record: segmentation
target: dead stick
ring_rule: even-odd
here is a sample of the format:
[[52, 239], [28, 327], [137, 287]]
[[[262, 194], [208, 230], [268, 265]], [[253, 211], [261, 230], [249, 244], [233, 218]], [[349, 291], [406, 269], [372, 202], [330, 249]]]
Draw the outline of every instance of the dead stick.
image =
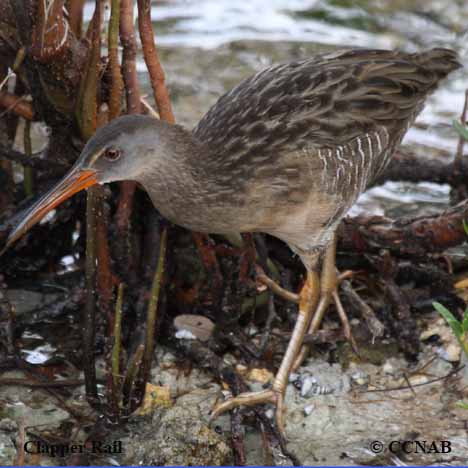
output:
[[[133, 19], [133, 4], [131, 0], [121, 0], [120, 9], [120, 39], [123, 47], [122, 58], [122, 72], [125, 88], [127, 114], [139, 114], [141, 110], [140, 95], [141, 97], [139, 82], [136, 67], [136, 63], [137, 49]], [[129, 181], [125, 181], [120, 183], [121, 190], [115, 217], [118, 233], [118, 239], [117, 250], [120, 263], [125, 263], [131, 267], [132, 257], [126, 253], [126, 246], [131, 245], [128, 241], [130, 223], [130, 219], [133, 207], [133, 201], [136, 188], [136, 183]]]
[[127, 370], [122, 387], [122, 393], [123, 405], [127, 414], [129, 414], [135, 410], [138, 406], [140, 402], [133, 402], [133, 393], [136, 387], [136, 381], [143, 357], [144, 351], [144, 345], [140, 344], [136, 349], [134, 353], [130, 359], [127, 366]]
[[123, 47], [122, 58], [122, 72], [125, 85], [127, 110], [127, 114], [137, 114], [141, 112], [141, 96], [139, 82], [136, 67], [137, 48], [135, 34], [133, 19], [133, 5], [131, 0], [121, 0], [120, 21], [120, 39]]
[[111, 76], [111, 87], [109, 101], [109, 121], [119, 116], [121, 111], [121, 106], [123, 85], [123, 81], [119, 62], [118, 51], [119, 28], [120, 18], [120, 0], [111, 0], [111, 14], [109, 22], [108, 37], [108, 45], [109, 65]]
[[468, 219], [468, 199], [436, 215], [392, 219], [380, 216], [366, 216], [362, 215], [352, 218], [348, 217], [343, 220], [338, 229], [339, 249], [370, 253], [378, 253], [380, 249], [385, 249], [400, 257], [410, 257], [425, 256], [429, 253], [440, 253], [450, 247], [457, 246], [466, 240], [467, 236], [464, 230], [463, 221]]
[[83, 11], [85, 0], [70, 0], [67, 5], [69, 13], [69, 22], [71, 30], [78, 39], [80, 39], [82, 35]]
[[160, 240], [159, 256], [156, 270], [152, 286], [150, 299], [148, 307], [145, 342], [145, 350], [142, 363], [142, 369], [141, 374], [144, 386], [146, 385], [150, 372], [150, 371], [154, 348], [154, 339], [159, 297], [163, 279], [167, 240], [167, 229], [164, 227]]
[[118, 292], [115, 310], [114, 328], [113, 332], [114, 342], [112, 352], [112, 390], [111, 397], [114, 416], [115, 420], [118, 420], [120, 413], [120, 399], [121, 379], [120, 370], [121, 348], [121, 330], [124, 283], [119, 283]]
[[0, 108], [5, 108], [1, 114], [8, 112], [12, 112], [28, 120], [33, 120], [34, 112], [30, 103], [25, 101], [23, 97], [18, 97], [10, 93], [4, 91], [0, 91]]
[[[99, 406], [99, 399], [97, 391], [97, 385], [94, 352], [95, 329], [96, 319], [95, 289], [97, 272], [96, 263], [98, 251], [98, 236], [97, 232], [98, 220], [99, 197], [100, 187], [91, 187], [88, 191], [87, 197], [86, 218], [86, 287], [87, 291], [86, 304], [83, 313], [83, 329], [84, 369], [86, 385], [86, 396], [91, 406]], [[80, 93], [82, 102], [77, 113], [82, 134], [85, 139], [90, 138], [96, 128], [97, 118], [97, 109], [96, 94], [98, 78], [96, 70], [100, 57], [100, 29], [102, 18], [102, 5], [101, 0], [96, 0], [95, 11], [92, 22], [92, 47], [86, 74], [84, 76]]]
[[387, 181], [406, 181], [415, 183], [428, 181], [441, 184], [445, 183], [455, 187], [465, 183], [468, 173], [468, 162], [462, 159], [457, 167], [454, 162], [446, 162], [445, 158], [430, 158], [410, 152], [399, 150], [393, 157], [389, 165], [384, 172], [372, 185], [381, 185]]
[[144, 58], [149, 72], [155, 100], [161, 119], [174, 124], [175, 120], [165, 82], [165, 77], [164, 72], [159, 61], [154, 39], [154, 34], [151, 19], [151, 4], [150, 0], [138, 0], [138, 20], [140, 36], [142, 44]]

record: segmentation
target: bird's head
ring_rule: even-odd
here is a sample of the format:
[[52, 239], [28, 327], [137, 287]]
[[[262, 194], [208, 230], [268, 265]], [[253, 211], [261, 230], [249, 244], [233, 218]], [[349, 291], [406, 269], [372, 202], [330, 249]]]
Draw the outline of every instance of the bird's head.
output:
[[145, 171], [151, 170], [151, 166], [157, 164], [157, 160], [164, 156], [166, 146], [163, 135], [170, 132], [170, 125], [151, 117], [140, 115], [119, 117], [98, 130], [92, 138], [88, 141], [81, 154], [72, 168], [54, 187], [41, 197], [22, 215], [20, 220], [10, 233], [2, 253], [11, 245], [43, 218], [46, 214], [76, 193], [94, 185], [123, 180], [140, 180]]

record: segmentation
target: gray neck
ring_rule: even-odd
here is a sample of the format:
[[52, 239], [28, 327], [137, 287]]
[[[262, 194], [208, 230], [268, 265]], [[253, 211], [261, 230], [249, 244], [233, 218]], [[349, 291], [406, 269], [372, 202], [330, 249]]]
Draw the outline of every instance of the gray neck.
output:
[[194, 230], [203, 230], [200, 221], [200, 210], [203, 206], [204, 193], [210, 189], [207, 176], [201, 164], [206, 158], [209, 149], [196, 140], [188, 130], [176, 125], [165, 125], [163, 131], [159, 133], [156, 143], [157, 158], [145, 166], [147, 169], [136, 177], [137, 181], [141, 183], [149, 195], [154, 205], [163, 216], [175, 223]]

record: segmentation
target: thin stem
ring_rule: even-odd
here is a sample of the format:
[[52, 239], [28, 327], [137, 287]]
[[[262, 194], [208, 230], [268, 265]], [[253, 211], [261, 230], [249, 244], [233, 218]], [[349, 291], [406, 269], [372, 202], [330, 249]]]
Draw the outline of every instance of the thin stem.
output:
[[[101, 213], [100, 207], [100, 187], [92, 187], [88, 189], [86, 213], [86, 261], [85, 265], [86, 275], [86, 288], [87, 292], [86, 303], [83, 313], [83, 342], [84, 354], [83, 358], [84, 366], [86, 394], [89, 404], [95, 407], [99, 405], [96, 376], [94, 351], [96, 316], [96, 290], [95, 292], [97, 269], [98, 239], [97, 230], [98, 220]], [[77, 119], [82, 135], [85, 140], [89, 139], [95, 131], [97, 123], [97, 98], [96, 93], [99, 80], [97, 68], [100, 57], [100, 28], [102, 20], [102, 5], [101, 0], [96, 0], [94, 16], [92, 22], [92, 42], [90, 55], [79, 93], [77, 111]]]
[[165, 85], [165, 75], [159, 60], [155, 44], [154, 34], [151, 19], [151, 0], [138, 0], [138, 23], [144, 58], [149, 72], [155, 100], [161, 119], [171, 123], [175, 123], [175, 118], [172, 109], [167, 89]]
[[120, 17], [120, 0], [111, 0], [111, 14], [109, 22], [108, 37], [108, 46], [109, 64], [111, 75], [111, 87], [109, 101], [109, 121], [120, 115], [121, 107], [123, 84], [122, 76], [120, 68], [118, 53], [119, 27]]
[[115, 310], [114, 331], [114, 344], [112, 354], [112, 372], [114, 383], [117, 387], [118, 384], [120, 371], [120, 362], [121, 340], [121, 324], [122, 312], [123, 298], [124, 284], [120, 283], [118, 288], [118, 292]]
[[83, 363], [85, 378], [86, 396], [91, 406], [96, 406], [99, 401], [97, 390], [97, 386], [94, 353], [95, 329], [96, 320], [95, 307], [96, 252], [96, 220], [97, 216], [96, 209], [97, 187], [92, 187], [88, 189], [87, 200], [86, 256], [85, 268], [86, 272], [86, 303], [83, 312]]
[[124, 284], [120, 282], [118, 289], [117, 301], [116, 302], [113, 335], [114, 341], [113, 345], [111, 363], [112, 361], [112, 393], [111, 397], [114, 415], [116, 419], [119, 417], [120, 411], [120, 397], [121, 381], [122, 381], [120, 373], [121, 337], [121, 327], [122, 317]]
[[133, 17], [133, 4], [131, 0], [121, 0], [120, 15], [120, 37], [123, 49], [122, 56], [122, 72], [125, 85], [127, 109], [128, 114], [141, 113], [141, 104], [140, 102], [141, 96], [138, 77], [136, 68], [137, 46], [135, 36]]
[[138, 388], [136, 406], [139, 406], [144, 396], [146, 384], [149, 378], [154, 349], [154, 339], [159, 297], [160, 293], [164, 270], [164, 262], [166, 253], [167, 237], [167, 229], [164, 228], [161, 235], [158, 261], [152, 285], [150, 299], [148, 307], [145, 338], [145, 346]]
[[[31, 130], [31, 120], [25, 120], [24, 133], [23, 132], [24, 149], [26, 156], [30, 158], [32, 154], [32, 147], [30, 130]], [[26, 196], [28, 197], [33, 195], [33, 172], [31, 167], [26, 166], [23, 168], [24, 174], [24, 188]]]
[[[454, 168], [460, 170], [461, 170], [462, 162], [463, 150], [465, 142], [465, 138], [460, 134], [457, 149], [454, 161]], [[465, 92], [465, 99], [463, 109], [460, 117], [460, 121], [464, 127], [467, 121], [468, 103], [468, 88]]]
[[166, 253], [167, 239], [167, 229], [164, 227], [160, 241], [159, 256], [156, 270], [151, 290], [151, 294], [148, 309], [146, 328], [145, 347], [145, 352], [143, 360], [143, 377], [146, 382], [150, 369], [154, 347], [154, 337], [160, 291], [163, 278], [164, 268], [164, 262]]
[[132, 400], [133, 392], [136, 386], [136, 379], [140, 368], [144, 353], [145, 349], [144, 345], [140, 344], [137, 348], [135, 352], [132, 356], [129, 362], [127, 367], [127, 371], [122, 388], [123, 405], [127, 413], [133, 412], [138, 406], [139, 402], [132, 404]]

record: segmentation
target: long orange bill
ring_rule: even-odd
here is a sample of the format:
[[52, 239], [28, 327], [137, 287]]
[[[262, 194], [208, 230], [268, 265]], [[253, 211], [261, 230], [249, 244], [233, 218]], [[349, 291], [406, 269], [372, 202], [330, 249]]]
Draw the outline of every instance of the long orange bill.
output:
[[82, 170], [78, 168], [73, 168], [59, 183], [44, 195], [28, 209], [22, 217], [20, 221], [13, 229], [8, 238], [5, 246], [0, 255], [4, 253], [11, 245], [29, 230], [45, 216], [49, 212], [76, 193], [98, 183], [95, 171], [89, 170]]

